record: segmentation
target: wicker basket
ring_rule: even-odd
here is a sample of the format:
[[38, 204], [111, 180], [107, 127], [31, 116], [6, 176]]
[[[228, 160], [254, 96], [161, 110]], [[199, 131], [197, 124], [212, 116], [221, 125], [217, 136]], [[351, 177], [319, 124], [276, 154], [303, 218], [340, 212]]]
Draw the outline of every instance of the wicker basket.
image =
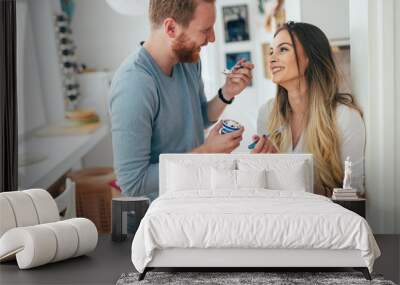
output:
[[76, 211], [78, 217], [84, 217], [90, 219], [96, 226], [100, 234], [101, 233], [111, 233], [111, 203], [112, 197], [109, 184], [115, 177], [113, 170], [113, 168], [89, 168], [70, 172], [66, 175], [76, 183]]

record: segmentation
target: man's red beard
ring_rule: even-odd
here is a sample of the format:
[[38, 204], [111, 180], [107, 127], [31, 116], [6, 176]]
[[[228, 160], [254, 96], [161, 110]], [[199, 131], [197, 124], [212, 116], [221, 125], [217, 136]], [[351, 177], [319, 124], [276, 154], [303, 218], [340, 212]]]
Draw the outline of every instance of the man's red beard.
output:
[[199, 61], [200, 57], [200, 50], [201, 48], [187, 38], [185, 34], [181, 34], [172, 44], [172, 48], [180, 63], [181, 62], [185, 62], [194, 63]]

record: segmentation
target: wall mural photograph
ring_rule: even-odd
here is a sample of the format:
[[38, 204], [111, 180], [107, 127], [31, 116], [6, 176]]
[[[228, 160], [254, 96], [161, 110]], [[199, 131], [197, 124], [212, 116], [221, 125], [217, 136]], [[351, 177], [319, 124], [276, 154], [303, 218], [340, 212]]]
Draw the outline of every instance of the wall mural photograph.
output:
[[250, 40], [249, 29], [248, 13], [248, 9], [247, 5], [239, 5], [235, 6], [229, 6], [223, 7], [223, 17], [225, 33], [225, 41], [226, 43], [242, 41], [246, 41]]

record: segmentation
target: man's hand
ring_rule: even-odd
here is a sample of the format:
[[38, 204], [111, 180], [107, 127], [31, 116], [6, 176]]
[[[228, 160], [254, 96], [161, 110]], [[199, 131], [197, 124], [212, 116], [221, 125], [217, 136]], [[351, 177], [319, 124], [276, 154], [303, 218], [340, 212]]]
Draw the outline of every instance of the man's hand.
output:
[[251, 138], [255, 141], [255, 140], [259, 140], [258, 141], [255, 147], [251, 152], [252, 154], [263, 153], [275, 153], [279, 152], [277, 150], [272, 143], [267, 137], [263, 136], [259, 137], [258, 135], [255, 135]]
[[233, 67], [233, 71], [227, 76], [225, 84], [222, 88], [223, 95], [226, 100], [230, 100], [234, 97], [241, 93], [251, 82], [252, 78], [252, 70], [254, 67], [254, 65], [244, 60], [241, 60]]
[[240, 129], [231, 133], [221, 135], [219, 132], [223, 125], [220, 120], [211, 130], [203, 145], [198, 148], [193, 150], [193, 152], [198, 153], [230, 153], [239, 146], [242, 139], [242, 136], [244, 131], [243, 127]]

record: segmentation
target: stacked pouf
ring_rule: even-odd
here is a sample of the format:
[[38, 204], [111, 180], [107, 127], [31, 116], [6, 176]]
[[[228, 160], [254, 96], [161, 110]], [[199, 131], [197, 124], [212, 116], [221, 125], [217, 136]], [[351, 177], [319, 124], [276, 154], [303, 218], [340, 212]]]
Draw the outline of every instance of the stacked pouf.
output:
[[95, 249], [98, 239], [98, 233], [96, 227], [90, 220], [83, 218], [77, 218], [61, 221], [59, 221], [59, 214], [57, 206], [50, 194], [46, 190], [38, 189], [29, 189], [31, 190], [8, 192], [0, 193], [0, 207], [1, 211], [0, 236], [0, 262], [16, 259], [20, 269], [26, 269], [83, 255]]

